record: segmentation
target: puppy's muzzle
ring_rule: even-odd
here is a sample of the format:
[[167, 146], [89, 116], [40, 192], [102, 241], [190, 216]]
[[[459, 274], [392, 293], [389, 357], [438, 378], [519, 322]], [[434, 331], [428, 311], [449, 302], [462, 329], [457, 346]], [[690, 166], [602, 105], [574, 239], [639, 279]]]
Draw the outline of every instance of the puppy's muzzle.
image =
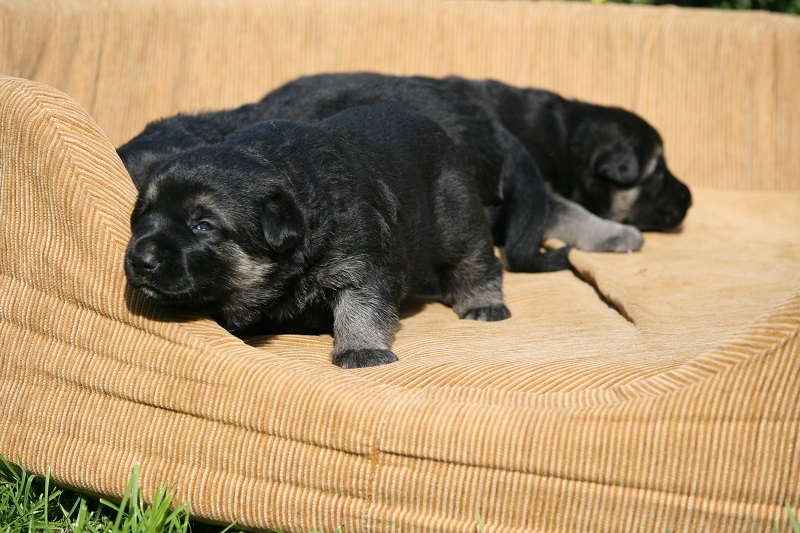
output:
[[130, 283], [135, 287], [144, 291], [153, 298], [184, 299], [194, 288], [194, 281], [187, 271], [183, 259], [183, 254], [179, 247], [169, 240], [162, 234], [155, 233], [132, 239], [126, 252], [125, 265], [126, 274]]
[[137, 247], [138, 249], [131, 250], [128, 256], [128, 260], [131, 267], [135, 272], [141, 276], [152, 276], [163, 262], [159, 256], [157, 248], [153, 242], [146, 242], [141, 246]]

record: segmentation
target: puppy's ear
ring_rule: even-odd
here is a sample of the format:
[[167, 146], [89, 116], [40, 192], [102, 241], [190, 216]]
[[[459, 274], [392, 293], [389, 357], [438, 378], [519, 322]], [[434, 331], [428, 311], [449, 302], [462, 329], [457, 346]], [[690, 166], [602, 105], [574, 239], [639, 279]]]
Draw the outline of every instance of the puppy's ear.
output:
[[138, 192], [142, 192], [146, 186], [151, 176], [163, 161], [174, 153], [169, 149], [149, 149], [149, 147], [141, 147], [142, 143], [137, 144], [127, 145], [117, 150], [117, 152], [128, 172]]
[[268, 194], [262, 203], [261, 217], [262, 229], [267, 245], [276, 252], [282, 252], [296, 245], [303, 233], [303, 221], [302, 214], [293, 195], [287, 190], [276, 190]]
[[634, 184], [639, 177], [639, 166], [635, 151], [630, 145], [623, 145], [621, 146], [616, 146], [600, 154], [595, 161], [595, 174], [601, 177], [623, 186], [630, 186]]

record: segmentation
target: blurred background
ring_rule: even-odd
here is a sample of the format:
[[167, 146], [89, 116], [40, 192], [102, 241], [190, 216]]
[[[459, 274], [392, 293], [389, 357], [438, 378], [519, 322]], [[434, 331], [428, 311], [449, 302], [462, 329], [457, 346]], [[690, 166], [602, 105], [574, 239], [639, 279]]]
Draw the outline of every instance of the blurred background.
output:
[[800, 0], [590, 0], [594, 3], [605, 3], [609, 2], [654, 5], [660, 5], [669, 4], [687, 7], [717, 8], [724, 9], [746, 10], [751, 9], [762, 10], [780, 13], [800, 14]]

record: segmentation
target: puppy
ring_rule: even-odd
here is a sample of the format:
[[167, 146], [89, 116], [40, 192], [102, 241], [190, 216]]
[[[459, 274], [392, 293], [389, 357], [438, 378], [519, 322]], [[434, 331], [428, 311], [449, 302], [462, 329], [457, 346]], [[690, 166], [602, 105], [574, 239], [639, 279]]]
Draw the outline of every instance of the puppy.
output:
[[314, 125], [278, 120], [259, 123], [231, 134], [222, 141], [173, 154], [137, 184], [140, 193], [132, 215], [132, 235], [125, 256], [125, 271], [131, 285], [156, 301], [203, 309], [232, 331], [262, 321], [286, 326], [293, 331], [333, 329], [333, 362], [343, 368], [374, 366], [398, 360], [391, 348], [401, 302], [413, 294], [431, 271], [438, 277], [443, 299], [462, 318], [491, 321], [509, 318], [501, 287], [501, 266], [494, 253], [491, 235], [472, 176], [448, 137], [435, 123], [396, 104], [381, 103], [340, 112]]
[[[348, 108], [372, 104], [388, 98], [415, 110], [438, 124], [447, 134], [472, 172], [474, 182], [491, 226], [495, 244], [504, 247], [504, 256], [509, 270], [535, 272], [569, 269], [568, 248], [545, 252], [540, 250], [552, 209], [559, 212], [560, 206], [553, 202], [535, 161], [520, 142], [476, 104], [426, 80], [364, 74], [305, 78], [286, 86], [256, 103], [232, 110], [190, 116], [180, 115], [149, 124], [140, 135], [117, 151], [137, 184], [145, 179], [156, 161], [184, 148], [191, 143], [200, 146], [206, 143], [208, 132], [215, 128], [220, 138], [251, 121], [259, 121], [266, 117], [304, 121], [316, 121]], [[634, 229], [618, 224], [605, 224], [600, 244], [615, 241], [627, 250], [641, 247], [641, 235]], [[196, 127], [192, 127], [191, 120], [197, 120]]]
[[657, 131], [641, 117], [627, 110], [565, 99], [554, 93], [542, 90], [518, 88], [492, 80], [478, 81], [455, 77], [449, 77], [436, 82], [464, 98], [476, 103], [517, 137], [534, 157], [545, 178], [559, 195], [580, 205], [598, 216], [634, 226], [643, 231], [673, 231], [679, 227], [691, 205], [690, 190], [669, 171], [665, 158], [662, 139]]

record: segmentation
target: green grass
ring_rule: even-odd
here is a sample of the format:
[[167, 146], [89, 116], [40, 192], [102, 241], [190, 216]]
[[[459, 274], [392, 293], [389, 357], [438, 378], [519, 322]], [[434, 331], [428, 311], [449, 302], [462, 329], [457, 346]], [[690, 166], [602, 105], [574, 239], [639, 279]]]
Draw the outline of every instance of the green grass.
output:
[[[237, 533], [232, 525], [224, 528], [191, 521], [189, 504], [174, 502], [172, 489], [167, 483], [157, 490], [149, 506], [144, 503], [139, 482], [140, 472], [139, 465], [135, 466], [122, 501], [116, 504], [102, 498], [94, 498], [52, 486], [49, 471], [43, 476], [32, 475], [0, 457], [0, 533], [213, 533]], [[800, 524], [791, 505], [787, 501], [786, 508], [793, 533], [800, 533]], [[476, 515], [478, 533], [484, 533], [483, 521], [480, 515]], [[774, 525], [774, 532], [780, 531], [780, 524], [776, 521]]]
[[149, 506], [144, 503], [139, 483], [140, 473], [139, 465], [135, 466], [122, 501], [117, 504], [102, 498], [93, 498], [52, 486], [49, 470], [44, 476], [34, 476], [0, 457], [0, 533], [176, 533], [208, 533], [222, 531], [226, 533], [233, 533], [233, 525], [224, 529], [190, 521], [190, 505], [174, 502], [171, 488], [167, 483], [156, 491]]

